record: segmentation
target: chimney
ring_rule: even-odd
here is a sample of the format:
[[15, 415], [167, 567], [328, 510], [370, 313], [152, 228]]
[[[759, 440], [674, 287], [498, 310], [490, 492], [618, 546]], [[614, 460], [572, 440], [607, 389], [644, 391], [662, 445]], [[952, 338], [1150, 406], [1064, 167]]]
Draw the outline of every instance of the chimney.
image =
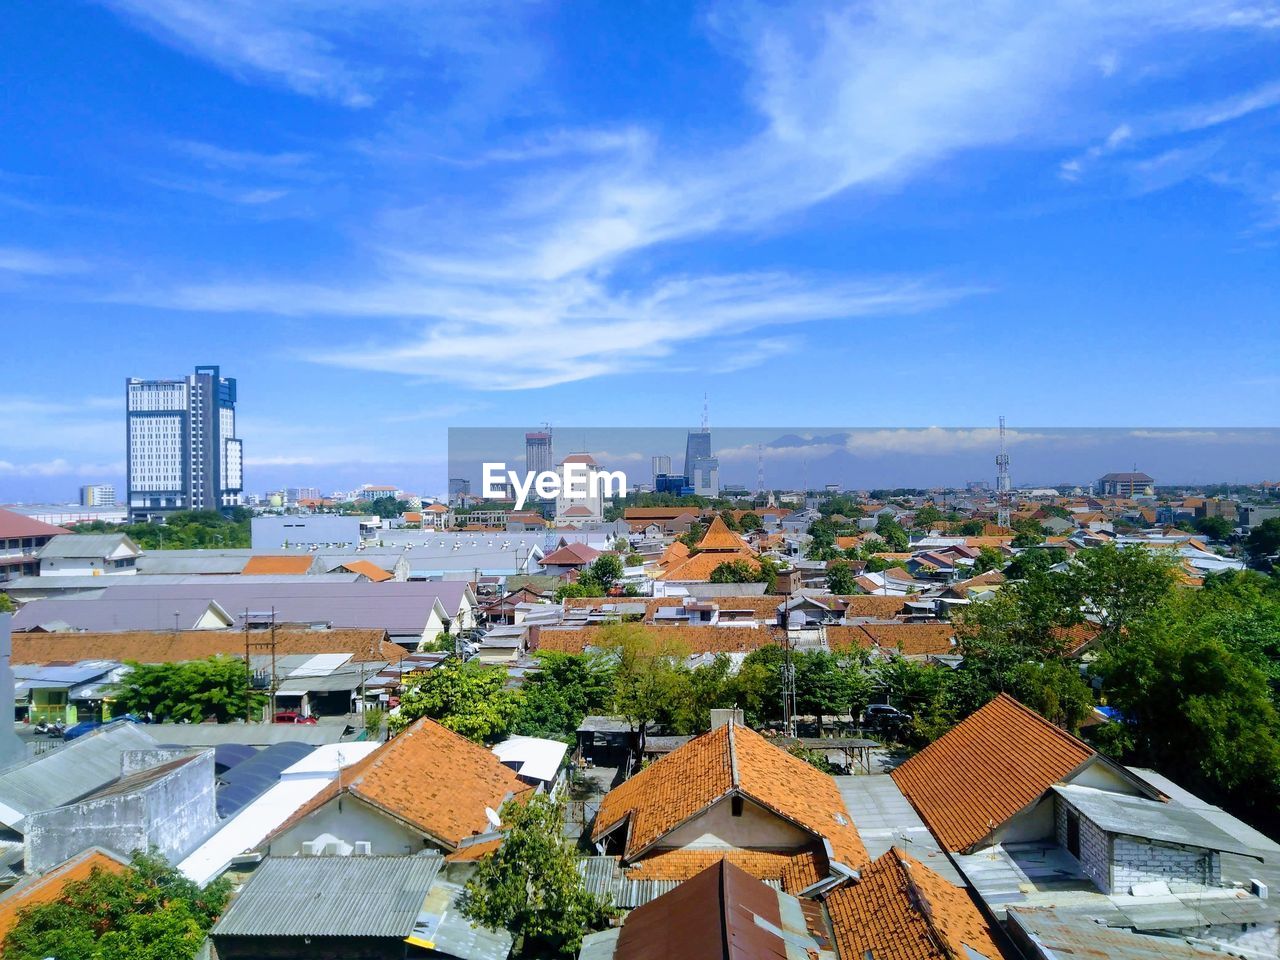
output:
[[17, 734], [12, 724], [15, 714], [15, 680], [10, 664], [12, 649], [11, 626], [12, 618], [10, 614], [0, 614], [0, 770], [27, 759], [27, 749]]

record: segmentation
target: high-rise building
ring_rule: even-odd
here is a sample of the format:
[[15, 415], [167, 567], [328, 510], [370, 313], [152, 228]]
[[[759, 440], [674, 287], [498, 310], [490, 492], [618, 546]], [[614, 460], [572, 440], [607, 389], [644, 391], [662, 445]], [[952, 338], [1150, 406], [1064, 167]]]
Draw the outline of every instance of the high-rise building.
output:
[[525, 433], [525, 446], [526, 470], [533, 473], [549, 472], [555, 470], [552, 445], [552, 435], [550, 430]]
[[697, 457], [693, 462], [693, 467], [688, 476], [689, 485], [693, 488], [693, 493], [698, 496], [716, 498], [720, 495], [718, 458], [710, 456]]
[[652, 458], [652, 473], [654, 488], [657, 489], [657, 478], [660, 476], [669, 476], [671, 473], [671, 457], [666, 455], [654, 455]]
[[469, 479], [465, 478], [450, 478], [448, 481], [448, 497], [450, 502], [454, 502], [458, 497], [470, 495], [471, 489], [471, 484]]
[[236, 380], [222, 377], [218, 366], [196, 366], [194, 374], [179, 380], [144, 380], [133, 378], [126, 380], [127, 437], [127, 509], [131, 520], [158, 518], [180, 510], [221, 510], [241, 504], [243, 488], [243, 454], [241, 441], [235, 436]]
[[692, 481], [695, 464], [698, 459], [712, 458], [711, 435], [709, 428], [705, 428], [689, 432], [687, 438], [683, 473]]
[[102, 483], [80, 486], [80, 507], [111, 507], [116, 505], [116, 494], [114, 484]]

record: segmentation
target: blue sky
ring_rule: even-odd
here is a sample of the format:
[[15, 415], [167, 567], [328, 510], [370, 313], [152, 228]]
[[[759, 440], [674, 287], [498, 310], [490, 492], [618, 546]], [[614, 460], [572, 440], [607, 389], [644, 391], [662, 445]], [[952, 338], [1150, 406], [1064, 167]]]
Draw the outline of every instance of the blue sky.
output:
[[425, 487], [442, 468], [446, 426], [555, 423], [677, 426], [696, 423], [705, 390], [715, 424], [990, 425], [1003, 412], [1014, 425], [1274, 426], [1280, 383], [1280, 5], [1266, 0], [1087, 3], [609, 3], [203, 0], [48, 1], [10, 5], [0, 46], [0, 293], [8, 358], [0, 388], [0, 499], [66, 498], [84, 480], [119, 476], [123, 459], [122, 378], [176, 375], [210, 362], [239, 379], [249, 485], [381, 481]]

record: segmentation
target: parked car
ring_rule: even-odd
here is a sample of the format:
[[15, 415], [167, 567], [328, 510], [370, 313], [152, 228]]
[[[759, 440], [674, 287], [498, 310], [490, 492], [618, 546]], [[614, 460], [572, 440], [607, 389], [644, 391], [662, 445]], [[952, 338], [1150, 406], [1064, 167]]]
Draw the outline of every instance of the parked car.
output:
[[318, 720], [313, 716], [304, 716], [296, 711], [287, 710], [285, 711], [278, 711], [275, 715], [274, 722], [279, 723], [308, 724], [316, 724]]
[[872, 704], [867, 707], [862, 716], [862, 725], [866, 728], [875, 729], [898, 728], [908, 723], [913, 719], [911, 715], [888, 704]]

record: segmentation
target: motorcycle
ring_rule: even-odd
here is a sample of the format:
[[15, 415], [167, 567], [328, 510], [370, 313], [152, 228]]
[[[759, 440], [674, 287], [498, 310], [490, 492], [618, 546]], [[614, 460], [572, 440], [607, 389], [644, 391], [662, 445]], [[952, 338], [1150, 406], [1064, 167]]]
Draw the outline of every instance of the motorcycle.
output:
[[56, 720], [48, 720], [37, 723], [34, 728], [35, 734], [61, 738], [65, 732], [65, 724]]

